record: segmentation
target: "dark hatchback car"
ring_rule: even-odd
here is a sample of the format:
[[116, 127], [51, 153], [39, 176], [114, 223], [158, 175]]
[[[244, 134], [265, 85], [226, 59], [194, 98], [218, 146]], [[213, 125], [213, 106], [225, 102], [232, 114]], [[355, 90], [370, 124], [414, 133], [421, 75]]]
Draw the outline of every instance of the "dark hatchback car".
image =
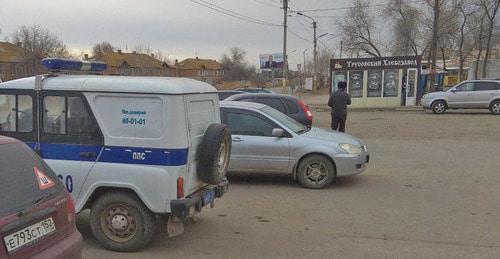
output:
[[234, 90], [250, 93], [274, 93], [274, 92], [268, 89], [264, 88], [239, 88], [237, 89]]
[[0, 136], [0, 258], [80, 258], [83, 244], [82, 237], [75, 225], [75, 205], [73, 200], [52, 170], [25, 144], [14, 139]]
[[234, 90], [222, 90], [224, 91], [219, 91], [217, 92], [218, 94], [219, 101], [221, 101], [233, 95], [246, 93], [246, 92]]
[[244, 94], [234, 95], [224, 100], [227, 101], [241, 101], [254, 102], [264, 104], [269, 106], [285, 114], [294, 119], [300, 123], [308, 127], [312, 126], [313, 117], [310, 111], [308, 106], [301, 100], [295, 97], [290, 95], [278, 94], [268, 94], [258, 93], [252, 94]]

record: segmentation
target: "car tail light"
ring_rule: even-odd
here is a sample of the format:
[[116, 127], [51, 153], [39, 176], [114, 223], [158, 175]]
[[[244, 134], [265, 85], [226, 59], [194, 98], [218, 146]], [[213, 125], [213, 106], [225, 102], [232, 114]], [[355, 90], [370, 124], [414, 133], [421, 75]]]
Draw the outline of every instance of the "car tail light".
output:
[[177, 182], [177, 198], [179, 199], [184, 198], [184, 179], [182, 177], [178, 177]]
[[68, 221], [70, 223], [74, 221], [75, 217], [75, 203], [73, 199], [70, 195], [68, 195], [66, 201], [66, 210]]
[[310, 111], [308, 106], [301, 100], [298, 100], [299, 105], [300, 105], [303, 110], [307, 115], [307, 120], [311, 121], [311, 122], [313, 121], [313, 117], [311, 111]]

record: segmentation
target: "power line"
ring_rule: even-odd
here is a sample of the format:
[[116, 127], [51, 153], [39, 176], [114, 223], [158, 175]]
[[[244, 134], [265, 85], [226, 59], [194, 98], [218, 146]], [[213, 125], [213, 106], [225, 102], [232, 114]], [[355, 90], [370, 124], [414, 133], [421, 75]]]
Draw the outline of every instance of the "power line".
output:
[[192, 2], [199, 5], [203, 6], [219, 13], [221, 13], [232, 17], [235, 18], [249, 22], [261, 25], [270, 26], [281, 27], [282, 25], [269, 22], [253, 18], [236, 12], [219, 6], [211, 3], [204, 0], [189, 0]]
[[281, 6], [272, 4], [270, 3], [259, 0], [253, 0], [254, 2], [264, 5], [271, 7], [281, 8]]
[[297, 38], [310, 43], [311, 41], [303, 37], [297, 33], [289, 29], [288, 30], [289, 32], [296, 37], [297, 37]]
[[[308, 28], [300, 19], [296, 19], [296, 20], [308, 33], [312, 36], [311, 28]], [[297, 18], [299, 18], [298, 16]]]
[[[329, 11], [344, 10], [358, 8], [354, 6], [349, 6], [347, 7], [339, 7], [325, 8], [315, 9], [301, 10], [296, 11], [298, 12], [318, 12]], [[362, 8], [366, 8], [383, 6], [387, 6], [388, 3], [383, 3], [385, 4], [372, 4], [361, 6]], [[426, 0], [415, 0], [411, 1], [407, 1], [407, 3], [409, 3], [422, 2]]]

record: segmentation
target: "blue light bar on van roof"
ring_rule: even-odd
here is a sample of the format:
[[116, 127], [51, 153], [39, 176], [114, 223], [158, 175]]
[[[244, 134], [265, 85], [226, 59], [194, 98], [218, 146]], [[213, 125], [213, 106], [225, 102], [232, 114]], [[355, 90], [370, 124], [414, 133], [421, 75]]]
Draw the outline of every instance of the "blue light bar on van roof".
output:
[[45, 67], [50, 71], [79, 71], [100, 72], [105, 71], [107, 67], [106, 63], [98, 61], [84, 61], [68, 59], [54, 58], [46, 58], [41, 61], [41, 64]]

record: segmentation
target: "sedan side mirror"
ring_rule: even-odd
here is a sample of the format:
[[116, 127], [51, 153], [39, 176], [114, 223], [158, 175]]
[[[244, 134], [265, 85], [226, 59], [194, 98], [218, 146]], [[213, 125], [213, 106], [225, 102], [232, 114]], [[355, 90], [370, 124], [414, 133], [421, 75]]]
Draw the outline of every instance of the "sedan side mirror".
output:
[[285, 135], [285, 131], [283, 129], [279, 128], [274, 128], [272, 131], [272, 136], [277, 137], [284, 137]]
[[456, 93], [458, 91], [456, 89], [452, 89], [451, 91], [452, 93]]

